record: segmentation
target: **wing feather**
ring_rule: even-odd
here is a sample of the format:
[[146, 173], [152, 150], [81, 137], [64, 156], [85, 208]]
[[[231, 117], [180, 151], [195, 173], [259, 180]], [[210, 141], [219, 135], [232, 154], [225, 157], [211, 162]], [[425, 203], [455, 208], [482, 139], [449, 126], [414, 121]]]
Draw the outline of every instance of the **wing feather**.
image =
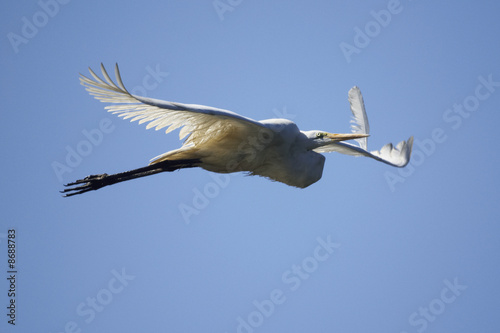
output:
[[[353, 118], [351, 120], [351, 127], [352, 133], [359, 134], [369, 134], [369, 125], [368, 118], [366, 112], [362, 95], [359, 88], [355, 85], [348, 93], [348, 98], [350, 105]], [[367, 137], [354, 140], [359, 143], [359, 146], [366, 150], [367, 146]]]
[[368, 151], [356, 145], [345, 142], [340, 142], [329, 144], [331, 145], [320, 147], [324, 149], [317, 150], [315, 149], [316, 152], [337, 152], [348, 155], [355, 156], [365, 156], [396, 167], [404, 167], [409, 163], [413, 144], [413, 137], [411, 137], [406, 141], [401, 141], [395, 148], [391, 143], [384, 145], [380, 151]]
[[107, 111], [132, 122], [136, 121], [140, 124], [147, 123], [146, 129], [154, 128], [158, 130], [168, 127], [164, 132], [168, 133], [176, 129], [181, 128], [179, 135], [180, 139], [189, 136], [184, 144], [199, 144], [224, 127], [237, 126], [255, 126], [261, 128], [266, 128], [260, 122], [242, 116], [230, 111], [201, 105], [177, 103], [134, 95], [128, 92], [123, 83], [117, 63], [115, 67], [116, 84], [111, 78], [101, 63], [102, 80], [93, 70], [89, 68], [92, 79], [81, 74], [80, 82], [92, 96], [100, 101], [113, 104], [105, 107]]
[[[366, 156], [390, 165], [397, 167], [404, 167], [409, 163], [413, 144], [413, 136], [406, 141], [401, 141], [395, 147], [390, 143], [386, 144], [378, 151], [367, 151], [367, 138], [356, 139], [357, 145], [346, 142], [339, 142], [333, 143], [313, 150], [320, 153], [333, 152], [337, 152], [353, 156]], [[353, 133], [362, 134], [369, 134], [369, 124], [362, 96], [358, 87], [354, 87], [348, 92], [348, 97], [353, 115], [351, 128]]]

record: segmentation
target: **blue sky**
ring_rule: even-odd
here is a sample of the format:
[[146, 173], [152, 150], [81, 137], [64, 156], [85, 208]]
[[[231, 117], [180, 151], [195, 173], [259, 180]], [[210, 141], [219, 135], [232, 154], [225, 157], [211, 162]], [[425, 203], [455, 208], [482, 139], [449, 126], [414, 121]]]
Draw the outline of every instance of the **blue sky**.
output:
[[[499, 4], [492, 1], [460, 1], [452, 4], [426, 1], [248, 1], [242, 0], [150, 1], [43, 1], [6, 2], [0, 12], [2, 73], [0, 90], [3, 115], [0, 132], [2, 144], [0, 258], [4, 278], [1, 284], [1, 332], [273, 332], [495, 332], [499, 327], [498, 254], [500, 249], [498, 149], [491, 145], [497, 138], [500, 102]], [[153, 176], [70, 198], [62, 198], [58, 192], [67, 183], [90, 174], [119, 172], [147, 165], [149, 159], [181, 145], [176, 132], [166, 135], [111, 115], [79, 85], [78, 73], [87, 74], [89, 66], [97, 70], [102, 61], [110, 70], [118, 62], [128, 89], [159, 99], [225, 108], [257, 120], [278, 117], [292, 119], [303, 129], [349, 133], [351, 116], [346, 92], [356, 84], [362, 89], [371, 128], [370, 150], [415, 136], [413, 162], [401, 171], [370, 159], [328, 154], [322, 180], [303, 190], [261, 178], [235, 174], [220, 177], [197, 168]], [[16, 230], [15, 296], [9, 297], [8, 248], [9, 230]], [[15, 329], [6, 316], [11, 299], [16, 303]], [[182, 207], [191, 207], [194, 214], [182, 216]]]

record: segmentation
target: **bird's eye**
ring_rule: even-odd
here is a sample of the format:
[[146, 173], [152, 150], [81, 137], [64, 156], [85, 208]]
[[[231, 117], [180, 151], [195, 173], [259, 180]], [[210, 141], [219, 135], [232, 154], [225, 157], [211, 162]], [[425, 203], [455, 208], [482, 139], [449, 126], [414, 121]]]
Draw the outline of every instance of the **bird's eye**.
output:
[[317, 139], [318, 138], [321, 138], [325, 136], [325, 134], [320, 132], [316, 134]]

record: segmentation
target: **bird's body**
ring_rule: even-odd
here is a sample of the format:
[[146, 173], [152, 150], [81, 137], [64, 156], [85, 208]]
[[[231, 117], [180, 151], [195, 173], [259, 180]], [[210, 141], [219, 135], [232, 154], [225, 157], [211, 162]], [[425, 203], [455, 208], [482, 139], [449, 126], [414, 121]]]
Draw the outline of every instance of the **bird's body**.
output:
[[212, 136], [202, 144], [186, 145], [179, 149], [164, 154], [152, 160], [151, 165], [162, 161], [171, 160], [200, 159], [199, 167], [208, 171], [220, 173], [243, 172], [261, 176], [293, 186], [304, 188], [319, 180], [322, 174], [325, 158], [324, 156], [309, 149], [307, 136], [299, 130], [296, 124], [289, 120], [282, 119], [261, 120], [263, 126], [258, 128], [241, 126], [226, 126], [217, 130], [217, 135]]
[[[81, 80], [86, 89], [100, 101], [114, 103], [105, 109], [131, 121], [148, 122], [147, 128], [161, 129], [167, 127], [166, 133], [181, 127], [180, 138], [187, 137], [182, 147], [155, 157], [149, 166], [115, 175], [106, 174], [91, 176], [67, 185], [76, 187], [65, 189], [66, 196], [82, 193], [119, 182], [152, 174], [189, 167], [199, 167], [212, 172], [227, 173], [244, 171], [252, 175], [259, 175], [294, 187], [305, 188], [321, 179], [325, 161], [325, 157], [320, 153], [335, 151], [349, 155], [370, 157], [388, 164], [399, 167], [405, 166], [409, 161], [413, 138], [400, 142], [395, 148], [390, 143], [378, 151], [367, 152], [366, 147], [369, 127], [360, 90], [355, 86], [349, 93], [349, 99], [354, 117], [352, 127], [353, 133], [345, 134], [334, 134], [321, 131], [300, 131], [295, 123], [286, 119], [272, 119], [257, 121], [239, 115], [233, 112], [210, 107], [162, 101], [130, 94], [123, 85], [117, 66], [115, 70], [118, 86], [114, 83], [101, 64], [104, 81], [91, 70], [93, 80], [82, 75]], [[354, 138], [359, 145], [342, 142]]]

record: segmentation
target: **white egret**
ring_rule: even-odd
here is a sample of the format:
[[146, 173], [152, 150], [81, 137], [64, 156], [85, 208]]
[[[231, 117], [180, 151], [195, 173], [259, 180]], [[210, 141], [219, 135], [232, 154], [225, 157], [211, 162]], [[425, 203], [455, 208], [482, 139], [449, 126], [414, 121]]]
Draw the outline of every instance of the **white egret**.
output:
[[[149, 124], [145, 127], [158, 130], [167, 127], [166, 134], [180, 127], [180, 139], [187, 137], [181, 148], [163, 154], [153, 158], [148, 166], [121, 173], [110, 175], [106, 174], [92, 175], [65, 185], [69, 187], [62, 191], [67, 196], [71, 196], [120, 182], [153, 174], [185, 168], [199, 167], [216, 173], [247, 172], [251, 175], [258, 175], [296, 187], [305, 188], [318, 181], [322, 175], [325, 159], [320, 153], [335, 152], [356, 156], [366, 156], [396, 167], [403, 167], [409, 162], [413, 141], [413, 137], [401, 142], [395, 147], [389, 143], [379, 151], [367, 151], [369, 127], [362, 96], [359, 88], [354, 87], [347, 93], [353, 116], [351, 128], [353, 133], [345, 134], [334, 134], [323, 131], [300, 131], [294, 122], [284, 119], [272, 119], [257, 121], [242, 116], [230, 111], [205, 106], [170, 102], [133, 95], [127, 91], [122, 81], [117, 64], [115, 68], [116, 84], [110, 77], [101, 63], [103, 80], [89, 68], [92, 78], [81, 75], [80, 80], [90, 94], [100, 101], [113, 104], [105, 107], [108, 111], [122, 118]], [[355, 139], [357, 145], [341, 141]]]

